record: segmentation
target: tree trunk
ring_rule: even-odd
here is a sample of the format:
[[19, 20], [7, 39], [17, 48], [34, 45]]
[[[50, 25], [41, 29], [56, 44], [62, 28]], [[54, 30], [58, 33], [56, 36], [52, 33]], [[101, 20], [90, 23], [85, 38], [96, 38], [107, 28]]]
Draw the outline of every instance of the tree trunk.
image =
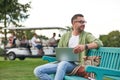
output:
[[[7, 60], [6, 49], [5, 51], [5, 46], [7, 43], [7, 34], [6, 29], [4, 29], [5, 40], [4, 43], [4, 60]], [[4, 3], [5, 9], [5, 13], [4, 17], [5, 15], [4, 23], [4, 27], [6, 28], [7, 27], [6, 24], [7, 26], [6, 21], [7, 21], [6, 18], [7, 20], [6, 15], [6, 0], [4, 0], [5, 2]]]

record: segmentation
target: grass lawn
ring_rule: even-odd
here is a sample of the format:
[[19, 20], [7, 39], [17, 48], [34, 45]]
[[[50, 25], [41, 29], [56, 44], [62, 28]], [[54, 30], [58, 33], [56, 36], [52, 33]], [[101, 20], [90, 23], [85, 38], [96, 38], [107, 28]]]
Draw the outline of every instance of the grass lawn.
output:
[[[34, 76], [33, 72], [34, 68], [39, 65], [47, 63], [47, 61], [43, 61], [42, 59], [38, 58], [26, 58], [25, 60], [21, 61], [17, 59], [13, 61], [6, 60], [6, 62], [3, 57], [0, 57], [0, 80], [39, 80]], [[105, 78], [104, 80], [113, 80], [111, 79]]]
[[25, 60], [21, 61], [17, 59], [15, 61], [11, 61], [7, 60], [5, 62], [4, 58], [0, 57], [0, 80], [39, 80], [34, 76], [33, 72], [34, 68], [39, 65], [47, 63], [46, 61], [43, 61], [39, 58], [26, 58]]

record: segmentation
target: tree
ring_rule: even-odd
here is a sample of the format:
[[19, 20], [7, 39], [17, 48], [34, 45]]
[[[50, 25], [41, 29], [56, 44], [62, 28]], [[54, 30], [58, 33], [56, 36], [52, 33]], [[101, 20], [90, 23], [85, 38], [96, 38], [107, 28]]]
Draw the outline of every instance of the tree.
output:
[[19, 24], [19, 22], [24, 20], [24, 19], [28, 18], [29, 14], [26, 13], [29, 11], [30, 6], [30, 2], [25, 4], [22, 4], [18, 3], [18, 0], [0, 0], [0, 20], [4, 22], [6, 21], [6, 23], [7, 21], [6, 26], [9, 26], [10, 22], [11, 23], [16, 26], [23, 26]]
[[[17, 1], [19, 0], [0, 0], [0, 22], [3, 22], [5, 28], [8, 26], [12, 24], [13, 25], [16, 27], [17, 25], [19, 27], [23, 25], [19, 24], [22, 20], [23, 21], [28, 18], [29, 14], [27, 13], [31, 7], [30, 6], [30, 2], [25, 4], [21, 4]], [[6, 35], [7, 33], [5, 29], [4, 31], [5, 37], [5, 45], [6, 43], [7, 38]]]
[[108, 35], [100, 35], [100, 41], [101, 39], [105, 47], [107, 47], [109, 42], [108, 37]]
[[100, 38], [102, 41], [105, 47], [120, 47], [120, 32], [118, 31], [113, 31], [111, 32], [107, 35], [101, 35]]

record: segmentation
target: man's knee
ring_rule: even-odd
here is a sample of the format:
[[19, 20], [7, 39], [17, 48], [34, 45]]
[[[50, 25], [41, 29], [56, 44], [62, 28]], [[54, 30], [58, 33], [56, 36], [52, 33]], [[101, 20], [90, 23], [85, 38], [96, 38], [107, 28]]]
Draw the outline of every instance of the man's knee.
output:
[[67, 68], [67, 64], [70, 62], [66, 61], [62, 61], [57, 65], [62, 69], [63, 67], [63, 70], [66, 66]]
[[40, 68], [36, 67], [34, 70], [34, 75], [36, 76], [40, 76], [41, 72], [42, 72]]

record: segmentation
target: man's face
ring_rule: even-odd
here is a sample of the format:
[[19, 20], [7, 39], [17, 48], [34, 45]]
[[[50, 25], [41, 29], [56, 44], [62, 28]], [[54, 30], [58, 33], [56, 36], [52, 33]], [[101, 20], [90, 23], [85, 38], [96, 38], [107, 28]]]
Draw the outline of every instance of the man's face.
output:
[[74, 19], [72, 24], [73, 26], [73, 30], [80, 32], [84, 30], [86, 21], [85, 22], [84, 17], [76, 17], [78, 18]]

